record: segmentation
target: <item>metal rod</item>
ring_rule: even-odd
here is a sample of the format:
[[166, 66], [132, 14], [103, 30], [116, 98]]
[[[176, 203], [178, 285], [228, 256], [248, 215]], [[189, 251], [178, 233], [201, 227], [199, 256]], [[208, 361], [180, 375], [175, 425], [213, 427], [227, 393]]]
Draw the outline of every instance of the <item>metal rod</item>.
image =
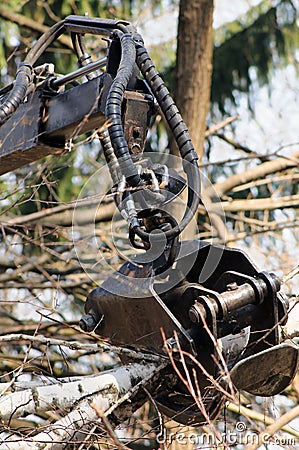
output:
[[68, 74], [52, 81], [51, 82], [51, 87], [55, 89], [82, 76], [86, 75], [91, 72], [105, 66], [107, 62], [107, 58], [105, 57], [85, 66], [80, 68], [75, 71]]
[[[97, 69], [101, 68], [105, 66], [107, 62], [107, 58], [105, 57], [85, 66], [76, 70], [76, 71], [70, 73], [52, 81], [51, 82], [51, 86], [54, 90], [55, 89], [82, 76], [86, 75], [91, 72]], [[13, 82], [8, 85], [0, 89], [0, 97], [5, 94], [9, 92], [12, 88], [14, 84], [14, 82]]]

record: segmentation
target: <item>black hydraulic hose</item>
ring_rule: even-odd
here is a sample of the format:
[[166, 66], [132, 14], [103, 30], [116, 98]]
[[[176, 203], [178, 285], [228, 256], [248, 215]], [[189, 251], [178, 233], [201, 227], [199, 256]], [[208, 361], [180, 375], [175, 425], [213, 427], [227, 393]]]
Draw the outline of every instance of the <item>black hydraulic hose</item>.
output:
[[179, 148], [180, 153], [183, 159], [187, 160], [191, 162], [199, 160], [192, 144], [188, 129], [181, 116], [169, 92], [154, 65], [146, 49], [141, 44], [136, 44], [137, 49], [136, 54], [136, 61], [141, 72], [150, 86], [158, 102], [174, 136]]
[[[93, 62], [91, 55], [87, 52], [84, 42], [83, 37], [84, 35], [78, 33], [72, 32], [71, 33], [71, 38], [74, 50], [77, 56], [80, 67], [90, 66]], [[99, 70], [95, 70], [88, 73], [86, 74], [86, 78], [89, 80], [99, 76], [101, 72]]]
[[108, 129], [105, 126], [98, 134], [102, 145], [105, 158], [108, 165], [109, 170], [112, 181], [114, 186], [117, 186], [119, 179], [118, 170], [119, 172], [119, 164], [114, 152], [114, 150], [112, 146]]
[[105, 114], [108, 120], [110, 119], [111, 124], [108, 128], [112, 145], [119, 163], [121, 172], [125, 177], [128, 183], [132, 187], [140, 186], [143, 184], [137, 169], [132, 160], [125, 137], [124, 137], [121, 113], [121, 107], [124, 93], [132, 74], [135, 62], [136, 54], [135, 43], [131, 34], [125, 33], [120, 35], [121, 53], [121, 60], [114, 80], [112, 84], [107, 98]]
[[78, 33], [72, 32], [71, 33], [71, 37], [73, 48], [75, 52], [78, 59], [78, 60], [82, 57], [84, 52], [82, 50], [82, 46], [81, 46], [79, 41], [79, 37]]
[[73, 46], [79, 62], [81, 66], [84, 66], [92, 62], [91, 55], [87, 52], [83, 39], [83, 35], [78, 33], [72, 32], [71, 33], [71, 38]]
[[[157, 100], [174, 136], [178, 146], [179, 150], [184, 162], [183, 164], [185, 172], [187, 176], [188, 190], [188, 199], [185, 213], [180, 224], [165, 233], [166, 238], [170, 240], [182, 232], [194, 216], [198, 207], [200, 199], [200, 175], [197, 163], [198, 158], [193, 146], [191, 140], [188, 130], [168, 90], [165, 86], [163, 81], [150, 58], [146, 49], [138, 42], [136, 45], [136, 61], [140, 70], [150, 87]], [[139, 227], [134, 227], [135, 233], [144, 241], [149, 242], [149, 234]]]
[[16, 111], [20, 104], [24, 101], [33, 73], [33, 69], [32, 67], [43, 52], [64, 30], [64, 21], [63, 21], [56, 24], [52, 27], [43, 35], [41, 37], [29, 52], [23, 63], [20, 63], [16, 76], [15, 82], [8, 96], [0, 106], [0, 125], [2, 125], [9, 117], [12, 113]]
[[8, 118], [18, 107], [25, 97], [29, 85], [32, 77], [32, 68], [30, 64], [24, 63], [20, 63], [18, 68], [15, 82], [13, 87], [10, 93], [3, 103], [0, 107], [0, 125], [2, 125]]
[[45, 51], [60, 35], [64, 33], [65, 29], [65, 20], [62, 20], [51, 27], [47, 32], [42, 35], [31, 49], [25, 59], [25, 61], [30, 63], [32, 66], [36, 63], [39, 58]]
[[86, 50], [81, 34], [73, 32], [71, 32], [71, 38], [73, 46], [73, 47], [78, 58], [79, 59], [85, 54], [83, 53], [87, 53]]
[[52, 26], [47, 32], [42, 35], [28, 53], [23, 63], [21, 63], [17, 72], [16, 79], [9, 94], [0, 106], [0, 125], [4, 123], [9, 117], [18, 107], [24, 100], [30, 83], [32, 78], [33, 71], [32, 67], [49, 46], [53, 42], [63, 33], [67, 30], [78, 32], [91, 32], [95, 34], [111, 33], [115, 28], [126, 32], [127, 22], [121, 21], [109, 20], [93, 19], [85, 17], [74, 16], [70, 16]]

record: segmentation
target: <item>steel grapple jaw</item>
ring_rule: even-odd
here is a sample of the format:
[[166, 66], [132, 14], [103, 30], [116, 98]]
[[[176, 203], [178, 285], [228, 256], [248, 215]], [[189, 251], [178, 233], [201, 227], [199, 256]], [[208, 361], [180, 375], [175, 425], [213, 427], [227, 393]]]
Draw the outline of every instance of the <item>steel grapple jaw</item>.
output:
[[[145, 351], [172, 355], [172, 364], [168, 368], [173, 371], [173, 363], [181, 375], [171, 390], [158, 393], [156, 400], [164, 413], [179, 422], [187, 424], [201, 424], [217, 417], [227, 399], [226, 392], [233, 390], [244, 390], [254, 395], [271, 396], [283, 391], [291, 382], [298, 367], [299, 355], [298, 348], [290, 342], [280, 343], [279, 325], [283, 325], [287, 319], [288, 302], [280, 291], [280, 282], [276, 275], [258, 271], [242, 251], [195, 241], [185, 241], [179, 245], [175, 264], [159, 276], [153, 276], [152, 265], [127, 262], [100, 286], [89, 294], [86, 304], [86, 315], [82, 317], [80, 324], [84, 330], [93, 330], [101, 336], [109, 339], [112, 343]], [[200, 405], [183, 381], [187, 378], [199, 392]]]

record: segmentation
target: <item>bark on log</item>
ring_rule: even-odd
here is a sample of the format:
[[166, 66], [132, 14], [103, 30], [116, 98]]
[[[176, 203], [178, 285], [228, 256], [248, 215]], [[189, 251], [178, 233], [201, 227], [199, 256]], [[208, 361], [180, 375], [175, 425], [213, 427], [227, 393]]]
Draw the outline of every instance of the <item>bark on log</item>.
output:
[[[31, 395], [20, 396], [18, 392], [10, 395], [0, 405], [1, 412], [5, 414], [5, 418], [9, 413], [12, 417], [16, 411], [23, 413], [40, 409], [49, 410], [55, 405], [65, 407], [76, 404], [79, 397], [83, 398], [71, 412], [35, 436], [26, 436], [22, 437], [15, 435], [4, 438], [0, 444], [0, 450], [48, 450], [58, 450], [63, 449], [68, 441], [74, 442], [83, 439], [91, 425], [99, 420], [97, 409], [107, 416], [121, 405], [123, 401], [130, 397], [130, 391], [139, 389], [153, 378], [166, 365], [166, 361], [159, 365], [155, 364], [131, 364], [102, 374], [95, 378], [87, 379], [83, 382], [72, 384], [69, 389], [64, 383], [63, 389], [60, 385], [37, 387], [34, 392], [28, 390]], [[66, 394], [69, 398], [66, 403]]]

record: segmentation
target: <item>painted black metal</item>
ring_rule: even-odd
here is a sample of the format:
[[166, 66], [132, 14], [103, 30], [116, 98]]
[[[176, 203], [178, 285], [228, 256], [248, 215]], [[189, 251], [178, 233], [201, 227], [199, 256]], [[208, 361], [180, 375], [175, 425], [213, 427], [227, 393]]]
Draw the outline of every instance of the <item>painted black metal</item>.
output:
[[[243, 251], [190, 241], [181, 244], [176, 259], [176, 267], [168, 268], [158, 280], [153, 276], [153, 264], [136, 264], [129, 262], [124, 265], [101, 285], [89, 294], [85, 307], [86, 314], [81, 321], [82, 328], [89, 331], [93, 330], [98, 334], [116, 344], [159, 353], [165, 353], [165, 345], [177, 347], [173, 332], [178, 334], [181, 349], [198, 358], [199, 365], [187, 359], [187, 365], [191, 374], [195, 371], [206, 411], [211, 419], [215, 418], [223, 406], [224, 398], [205, 375], [205, 371], [216, 379], [220, 377], [223, 387], [227, 382], [227, 377], [223, 376], [224, 368], [215, 345], [218, 340], [229, 335], [238, 335], [244, 328], [249, 327], [247, 344], [239, 350], [233, 360], [226, 360], [230, 370], [238, 364], [234, 374], [243, 374], [236, 387], [246, 390], [245, 375], [246, 369], [251, 371], [247, 389], [256, 390], [265, 382], [267, 387], [260, 388], [261, 395], [276, 393], [290, 382], [296, 371], [299, 351], [285, 346], [280, 349], [277, 328], [286, 307], [284, 296], [276, 294], [280, 288], [279, 279], [272, 274], [259, 273]], [[194, 404], [194, 400], [179, 381], [173, 392], [161, 392], [156, 399], [160, 407], [168, 415], [175, 415], [176, 420], [186, 423], [204, 423], [207, 419]], [[276, 356], [282, 357], [284, 361], [273, 373], [270, 381], [267, 370], [267, 355], [271, 361]], [[253, 357], [263, 365], [255, 383], [253, 369]], [[166, 342], [162, 339], [161, 328], [165, 334]], [[287, 374], [282, 378], [282, 370]]]
[[[214, 301], [213, 306], [219, 327], [224, 330], [228, 328], [224, 323], [231, 320], [232, 315], [246, 306], [252, 305], [260, 309], [261, 320], [255, 327], [255, 331], [270, 329], [276, 325], [278, 320], [276, 313], [270, 314], [270, 307], [276, 298], [276, 292], [269, 292], [266, 283], [259, 277], [259, 273], [250, 262], [244, 253], [239, 250], [217, 247], [204, 242], [199, 246], [197, 241], [191, 241], [192, 252], [185, 250], [185, 243], [182, 243], [176, 261], [176, 268], [171, 268], [163, 274], [166, 281], [159, 279], [159, 283], [155, 283], [153, 277], [153, 263], [145, 263], [141, 266], [142, 261], [139, 256], [136, 264], [129, 262], [124, 265], [101, 285], [89, 294], [85, 307], [86, 312], [96, 315], [100, 324], [96, 331], [103, 336], [112, 339], [116, 343], [123, 345], [129, 345], [161, 352], [163, 347], [163, 343], [160, 330], [163, 321], [167, 338], [172, 336], [173, 330], [178, 328], [170, 317], [170, 313], [177, 319], [185, 330], [194, 329], [194, 322], [190, 319], [189, 310], [197, 303], [201, 305], [203, 318], [209, 326], [209, 315], [205, 302], [205, 297]], [[202, 273], [211, 253], [214, 263], [216, 252], [220, 250], [218, 265], [206, 280], [201, 283], [197, 282]], [[153, 304], [158, 300], [164, 306], [166, 313], [165, 320], [161, 319], [160, 311], [155, 311]], [[228, 271], [230, 266], [242, 268], [243, 273]], [[169, 278], [178, 280], [172, 287], [168, 288]], [[261, 298], [257, 298], [256, 291], [252, 286], [253, 282], [260, 291]], [[230, 288], [233, 277], [236, 284], [235, 291]], [[244, 318], [241, 325], [253, 325], [249, 319], [249, 324]], [[134, 311], [138, 309], [141, 304], [143, 309], [136, 316]], [[124, 314], [118, 314], [119, 308], [126, 308]], [[134, 320], [138, 320], [138, 326], [129, 326]], [[202, 326], [202, 318], [198, 318], [196, 325]], [[276, 335], [273, 344], [279, 343]], [[271, 344], [263, 342], [263, 346], [267, 347]], [[217, 332], [216, 339], [222, 336]], [[187, 268], [193, 258], [193, 264]], [[183, 278], [182, 273], [186, 274]]]
[[59, 154], [64, 151], [68, 140], [102, 125], [105, 121], [104, 109], [105, 101], [105, 94], [111, 82], [109, 75], [104, 75], [52, 97], [45, 97], [43, 90], [38, 89], [29, 96], [26, 102], [20, 105], [18, 109], [0, 128], [0, 175], [37, 160], [49, 154]]
[[[35, 161], [50, 154], [58, 155], [64, 152], [69, 140], [100, 127], [106, 122], [105, 109], [107, 96], [112, 82], [110, 74], [104, 73], [98, 77], [63, 92], [54, 95], [43, 89], [38, 89], [29, 96], [26, 102], [20, 105], [18, 109], [0, 128], [0, 175]], [[152, 101], [147, 94], [127, 92], [125, 96], [127, 104], [124, 113], [123, 120], [128, 124], [125, 128], [124, 133], [132, 148], [139, 146], [143, 150], [152, 107]], [[138, 129], [138, 137], [134, 132], [134, 127]], [[138, 112], [134, 117], [134, 110]]]
[[[272, 395], [281, 391], [291, 382], [298, 364], [298, 349], [288, 344], [279, 345], [278, 324], [284, 320], [288, 306], [280, 289], [279, 278], [265, 272], [259, 272], [242, 251], [192, 241], [178, 244], [178, 236], [190, 221], [197, 210], [200, 192], [200, 179], [196, 155], [186, 126], [176, 106], [148, 54], [135, 28], [125, 21], [74, 16], [70, 16], [54, 26], [37, 41], [21, 64], [15, 82], [1, 91], [0, 122], [0, 175], [50, 154], [58, 154], [70, 148], [70, 142], [76, 137], [105, 125], [101, 137], [105, 136], [104, 152], [109, 162], [113, 157], [115, 164], [113, 176], [117, 188], [121, 176], [125, 178], [126, 187], [145, 187], [144, 173], [133, 164], [143, 152], [155, 96], [178, 146], [187, 177], [188, 200], [186, 209], [180, 225], [161, 214], [158, 207], [173, 199], [185, 186], [185, 182], [171, 175], [167, 186], [138, 192], [132, 201], [132, 191], [115, 195], [117, 206], [124, 209], [129, 219], [131, 242], [137, 247], [136, 236], [140, 238], [146, 250], [145, 254], [125, 264], [99, 287], [89, 294], [80, 324], [84, 331], [93, 331], [117, 344], [158, 353], [165, 353], [165, 346], [176, 350], [180, 348], [192, 356], [187, 365], [193, 381], [199, 385], [206, 413], [211, 420], [217, 416], [225, 400], [220, 391], [211, 384], [211, 377], [216, 378], [226, 388], [228, 381], [222, 359], [226, 361], [236, 387], [255, 394]], [[89, 65], [58, 79], [51, 73], [37, 89], [33, 83], [34, 65], [46, 49], [65, 31], [71, 32], [75, 53], [83, 66], [89, 60]], [[196, 405], [182, 382], [178, 381], [172, 392], [160, 391], [156, 400], [165, 413], [184, 423], [204, 423], [207, 417]], [[98, 69], [104, 62], [92, 63], [91, 56], [84, 53], [83, 38], [84, 33], [108, 36], [111, 41], [107, 57], [107, 72], [99, 75]], [[245, 328], [247, 341], [231, 356], [231, 347], [220, 357], [217, 341], [236, 336]], [[65, 85], [84, 73], [89, 81], [58, 93], [59, 86]], [[157, 182], [159, 168], [150, 171]], [[257, 376], [254, 369], [258, 364], [261, 368]], [[166, 342], [162, 339], [161, 328], [165, 334]], [[269, 373], [269, 364], [276, 365]], [[126, 201], [130, 208], [120, 205]], [[139, 71], [143, 74], [145, 81], [141, 80]]]

